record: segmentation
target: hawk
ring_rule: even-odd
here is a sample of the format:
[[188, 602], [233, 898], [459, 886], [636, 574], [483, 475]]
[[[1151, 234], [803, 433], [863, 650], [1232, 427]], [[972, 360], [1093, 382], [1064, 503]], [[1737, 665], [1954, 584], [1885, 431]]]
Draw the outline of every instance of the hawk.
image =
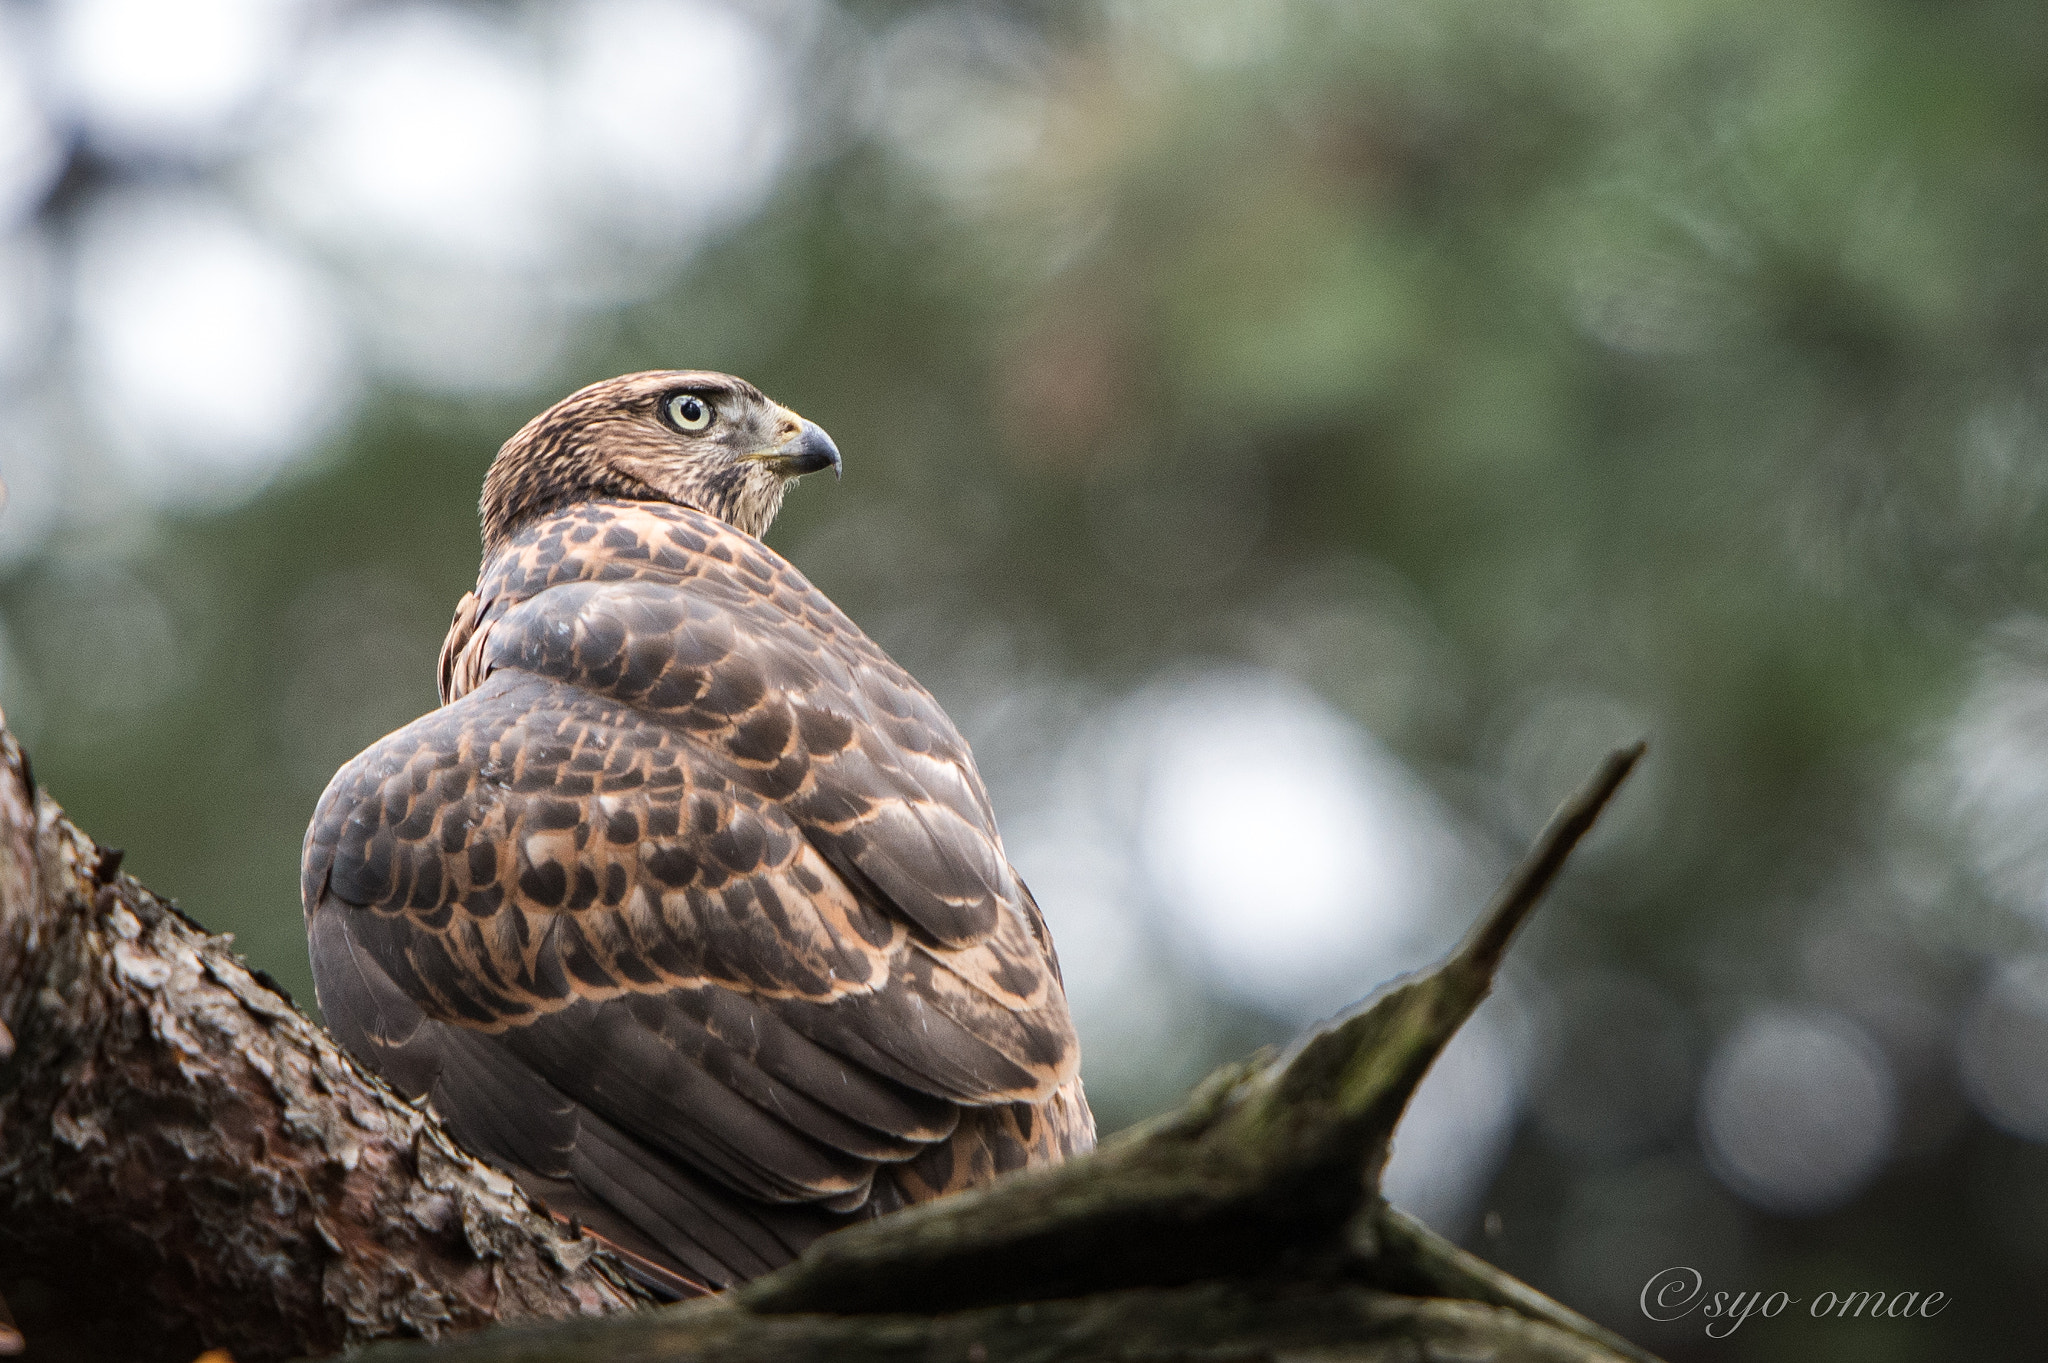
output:
[[650, 1285], [676, 1296], [717, 1291], [776, 1267], [834, 1227], [1092, 1148], [1095, 1128], [1078, 1079], [1078, 1048], [1052, 943], [1033, 897], [1009, 863], [969, 747], [930, 694], [760, 538], [795, 478], [841, 464], [827, 434], [740, 379], [702, 371], [633, 373], [581, 389], [525, 425], [495, 456], [481, 498], [484, 553], [476, 588], [461, 599], [439, 660], [441, 707], [379, 741], [336, 773], [318, 804], [303, 847], [302, 890], [319, 1005], [341, 1040], [409, 1097], [425, 1096], [467, 1148], [504, 1166], [554, 1213], [609, 1241]]

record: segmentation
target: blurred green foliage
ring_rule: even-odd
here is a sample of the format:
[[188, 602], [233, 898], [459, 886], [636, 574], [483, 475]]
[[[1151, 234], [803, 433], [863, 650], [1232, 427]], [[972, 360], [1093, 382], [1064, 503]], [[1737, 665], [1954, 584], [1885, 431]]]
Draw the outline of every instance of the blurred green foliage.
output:
[[[1676, 1359], [2036, 1358], [2047, 1341], [2029, 1300], [2047, 1266], [2048, 1154], [1962, 1113], [1944, 1040], [1985, 959], [2038, 942], [2040, 926], [1987, 891], [1944, 818], [1937, 758], [1999, 626], [2048, 610], [2048, 7], [1874, 2], [1120, 3], [977, 7], [1036, 55], [968, 92], [1029, 126], [1024, 151], [998, 158], [959, 126], [828, 138], [767, 210], [592, 334], [544, 388], [485, 404], [378, 391], [340, 444], [239, 511], [63, 538], [0, 582], [9, 653], [5, 700], [53, 794], [129, 863], [309, 1000], [295, 884], [298, 840], [326, 775], [361, 746], [431, 705], [434, 647], [476, 564], [474, 497], [496, 442], [570, 386], [627, 369], [689, 365], [739, 371], [831, 430], [847, 457], [844, 484], [802, 487], [770, 538], [1007, 758], [995, 777], [1054, 751], [1065, 735], [975, 728], [1006, 679], [1113, 696], [1188, 660], [1251, 660], [1298, 676], [1410, 760], [1465, 817], [1508, 843], [1525, 836], [1609, 741], [1650, 733], [1648, 777], [1529, 944], [1532, 981], [1602, 970], [1649, 981], [1684, 1017], [1681, 1067], [1754, 1002], [1814, 998], [1861, 1018], [1898, 1052], [1910, 1139], [1882, 1179], [1847, 1210], [1803, 1221], [1753, 1213], [1711, 1181], [1684, 1113], [1629, 1149], [1581, 1150], [1527, 1123], [1494, 1194], [1502, 1231], [1479, 1250]], [[1654, 1334], [1634, 1310], [1641, 1280], [1695, 1254], [1733, 1288], [1946, 1288], [1955, 1307], [1925, 1327], [1812, 1321], [1707, 1341], [1693, 1322]], [[1946, 1019], [1915, 1043], [1875, 1016], [1905, 998]], [[1827, 947], [1847, 935], [1891, 972], [1844, 974]], [[1222, 1032], [1234, 1046], [1281, 1030], [1254, 1017]], [[827, 53], [821, 90], [859, 83]], [[903, 7], [859, 11], [878, 29]]]

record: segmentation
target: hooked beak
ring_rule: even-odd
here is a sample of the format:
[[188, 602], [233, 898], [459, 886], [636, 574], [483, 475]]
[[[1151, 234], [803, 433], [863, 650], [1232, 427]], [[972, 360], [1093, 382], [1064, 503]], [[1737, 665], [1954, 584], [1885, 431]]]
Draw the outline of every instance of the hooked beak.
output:
[[780, 447], [755, 456], [788, 479], [831, 468], [837, 478], [843, 472], [840, 453], [829, 435], [813, 422], [800, 418], [800, 432]]

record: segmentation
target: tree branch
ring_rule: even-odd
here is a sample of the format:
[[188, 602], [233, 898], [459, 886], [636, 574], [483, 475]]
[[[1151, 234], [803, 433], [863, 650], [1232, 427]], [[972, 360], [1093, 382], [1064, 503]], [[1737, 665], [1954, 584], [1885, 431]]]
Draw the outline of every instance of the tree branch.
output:
[[[1445, 1241], [1378, 1197], [1378, 1181], [1398, 1118], [1435, 1058], [1489, 991], [1508, 942], [1644, 751], [1641, 744], [1614, 753], [1555, 817], [1461, 946], [1435, 968], [1395, 981], [1276, 1060], [1230, 1066], [1208, 1079], [1181, 1109], [1110, 1140], [1091, 1155], [846, 1229], [814, 1243], [797, 1262], [725, 1297], [594, 1326], [489, 1333], [433, 1351], [433, 1363], [584, 1363], [599, 1359], [701, 1360], [706, 1363], [813, 1357], [861, 1363], [949, 1356], [980, 1360], [1230, 1357], [1302, 1349], [1356, 1363], [1443, 1357], [1653, 1363], [1649, 1355]], [[364, 1363], [414, 1360], [412, 1349], [376, 1349]]]
[[366, 1073], [267, 979], [245, 967], [229, 948], [117, 869], [120, 854], [97, 847], [37, 791], [16, 739], [0, 727], [0, 1284], [31, 1347], [90, 1357], [189, 1360], [203, 1346], [227, 1347], [243, 1362], [322, 1352], [400, 1335], [432, 1338], [492, 1322], [612, 1313], [647, 1300], [588, 1239], [571, 1239], [502, 1175], [458, 1150], [437, 1121]]
[[1397, 980], [1277, 1058], [1258, 1057], [1213, 1074], [1180, 1109], [1107, 1142], [1093, 1155], [849, 1228], [815, 1243], [799, 1261], [734, 1293], [676, 1307], [614, 1315], [645, 1300], [591, 1240], [570, 1238], [506, 1178], [459, 1151], [430, 1113], [401, 1101], [216, 939], [142, 888], [35, 791], [22, 752], [0, 728], [0, 1053], [0, 1195], [0, 1293], [36, 1278], [46, 1301], [14, 1303], [32, 1348], [42, 1321], [115, 1321], [103, 1338], [70, 1338], [74, 1356], [188, 1358], [201, 1346], [228, 1347], [242, 1363], [410, 1336], [434, 1339], [495, 1322], [530, 1323], [425, 1345], [383, 1344], [362, 1356], [374, 1360], [705, 1360], [1111, 1359], [1259, 1355], [1298, 1349], [1353, 1363], [1478, 1356], [1560, 1363], [1654, 1363], [1646, 1354], [1453, 1246], [1381, 1200], [1377, 1186], [1398, 1117], [1435, 1058], [1488, 992], [1509, 941], [1641, 753], [1616, 752], [1558, 815], [1461, 946], [1436, 968]]

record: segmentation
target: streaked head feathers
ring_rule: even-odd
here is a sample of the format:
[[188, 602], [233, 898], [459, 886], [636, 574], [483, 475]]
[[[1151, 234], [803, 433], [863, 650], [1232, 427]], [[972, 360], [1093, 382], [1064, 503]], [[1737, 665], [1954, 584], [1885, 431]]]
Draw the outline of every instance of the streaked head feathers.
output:
[[714, 372], [681, 370], [634, 373], [592, 384], [568, 396], [527, 423], [499, 450], [486, 479], [480, 507], [487, 554], [533, 518], [597, 497], [670, 502], [704, 511], [757, 538], [766, 532], [790, 483], [803, 474], [840, 466], [838, 449], [822, 429], [772, 400], [746, 380]]

